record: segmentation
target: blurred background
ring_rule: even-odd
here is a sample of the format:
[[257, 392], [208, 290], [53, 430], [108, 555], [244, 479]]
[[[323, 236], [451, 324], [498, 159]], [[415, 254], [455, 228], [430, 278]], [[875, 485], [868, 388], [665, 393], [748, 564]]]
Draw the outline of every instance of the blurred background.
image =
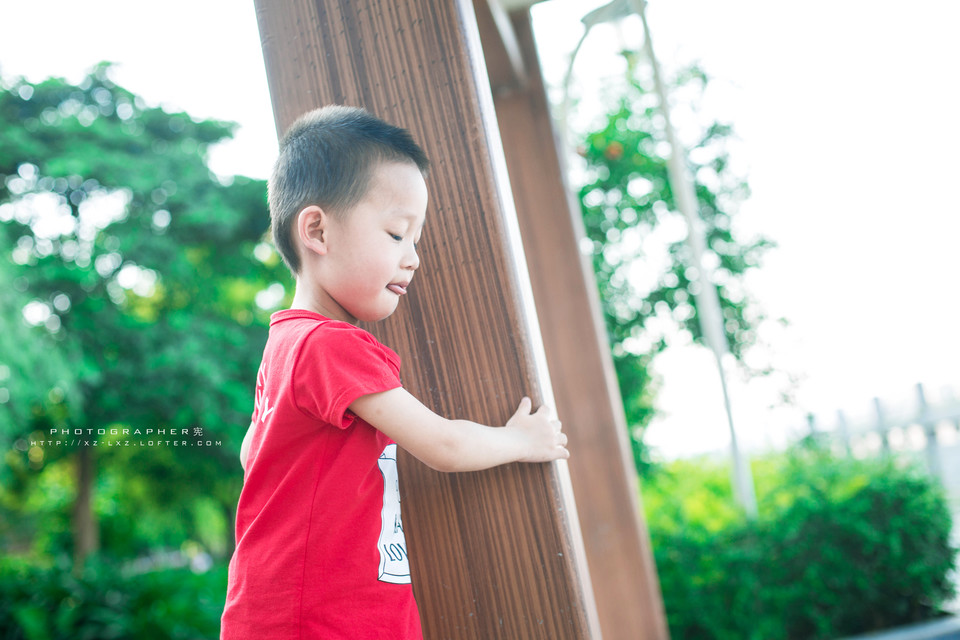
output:
[[[707, 251], [696, 266], [670, 182], [664, 115], [638, 14], [592, 14], [604, 1], [545, 0], [532, 8], [541, 61], [587, 235], [582, 246], [596, 272], [673, 638], [832, 638], [957, 614], [954, 519], [960, 511], [960, 332], [956, 331], [958, 204], [952, 191], [960, 170], [960, 94], [951, 81], [960, 46], [952, 32], [960, 7], [932, 0], [904, 6], [858, 0], [787, 5], [753, 0], [652, 0], [646, 12], [676, 131], [694, 187]], [[0, 391], [0, 638], [216, 637], [232, 540], [233, 511], [242, 478], [236, 455], [252, 408], [251, 388], [270, 317], [293, 294], [290, 280], [268, 240], [264, 181], [276, 155], [276, 139], [253, 5], [222, 0], [152, 6], [104, 0], [85, 3], [42, 1], [6, 5], [0, 29]], [[756, 509], [731, 489], [731, 425], [744, 457]], [[718, 318], [701, 308], [700, 275], [717, 287]], [[701, 321], [714, 321], [724, 344], [719, 369]]]

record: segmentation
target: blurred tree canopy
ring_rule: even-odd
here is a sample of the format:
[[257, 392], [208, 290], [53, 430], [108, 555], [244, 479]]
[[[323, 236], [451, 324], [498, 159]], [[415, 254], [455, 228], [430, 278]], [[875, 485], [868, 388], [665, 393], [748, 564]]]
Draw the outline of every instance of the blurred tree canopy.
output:
[[206, 166], [206, 149], [232, 135], [234, 125], [147, 106], [141, 99], [111, 81], [109, 65], [102, 64], [76, 86], [55, 77], [34, 85], [22, 80], [0, 84], [0, 271], [5, 283], [0, 318], [0, 445], [5, 453], [0, 465], [0, 510], [6, 549], [43, 555], [72, 550], [80, 561], [102, 541], [111, 552], [132, 557], [157, 546], [179, 546], [189, 541], [220, 557], [232, 552], [232, 513], [243, 474], [236, 456], [252, 410], [252, 389], [270, 315], [290, 289], [287, 271], [264, 237], [268, 224], [264, 182], [241, 177], [221, 181]]
[[[624, 52], [627, 62], [626, 82], [598, 127], [584, 135], [579, 152], [585, 162], [585, 177], [578, 193], [593, 267], [597, 277], [605, 322], [626, 411], [636, 467], [642, 474], [651, 462], [642, 441], [644, 429], [654, 415], [655, 386], [650, 366], [654, 357], [666, 348], [669, 335], [686, 331], [696, 342], [702, 342], [696, 298], [696, 276], [686, 241], [686, 225], [676, 205], [667, 174], [667, 152], [660, 108], [651, 78], [643, 77], [644, 64], [633, 52]], [[743, 286], [744, 273], [758, 266], [763, 253], [773, 245], [764, 238], [744, 239], [732, 220], [740, 204], [750, 193], [746, 181], [731, 168], [728, 148], [733, 128], [714, 121], [702, 127], [699, 138], [686, 152], [704, 226], [708, 254], [705, 258], [712, 266], [730, 350], [739, 360], [756, 339], [756, 328], [764, 317]], [[671, 83], [673, 90], [692, 100], [705, 89], [708, 77], [695, 67], [684, 70]]]

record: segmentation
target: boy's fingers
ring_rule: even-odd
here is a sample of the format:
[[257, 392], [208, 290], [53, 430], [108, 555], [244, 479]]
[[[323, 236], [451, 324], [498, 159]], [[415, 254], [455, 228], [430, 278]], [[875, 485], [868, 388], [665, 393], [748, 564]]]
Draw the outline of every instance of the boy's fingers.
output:
[[515, 412], [514, 417], [518, 417], [530, 414], [532, 404], [530, 398], [525, 396], [521, 400], [516, 411]]

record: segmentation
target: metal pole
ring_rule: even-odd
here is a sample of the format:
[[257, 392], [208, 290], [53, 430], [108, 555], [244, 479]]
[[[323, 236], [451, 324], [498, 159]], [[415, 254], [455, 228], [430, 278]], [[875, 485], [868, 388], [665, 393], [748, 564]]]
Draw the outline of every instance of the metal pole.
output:
[[852, 458], [853, 452], [851, 438], [845, 413], [841, 410], [837, 410], [837, 422], [839, 434], [842, 440], [847, 456]]
[[887, 423], [886, 415], [883, 406], [879, 397], [874, 397], [873, 401], [877, 420], [877, 425], [876, 430], [881, 438], [881, 452], [883, 457], [887, 457], [891, 454], [891, 450], [889, 440], [889, 427]]
[[924, 430], [927, 461], [928, 469], [932, 475], [942, 481], [943, 480], [942, 469], [940, 464], [937, 437], [937, 422], [930, 414], [930, 410], [925, 395], [924, 387], [922, 383], [916, 383], [916, 390], [919, 413], [919, 420]]
[[728, 347], [723, 327], [722, 313], [716, 289], [708, 275], [710, 271], [703, 258], [707, 248], [698, 212], [698, 203], [684, 158], [683, 150], [671, 121], [668, 94], [653, 48], [650, 31], [645, 12], [646, 0], [630, 0], [634, 11], [639, 14], [643, 25], [646, 52], [650, 60], [655, 86], [661, 105], [664, 121], [665, 134], [671, 150], [668, 160], [668, 174], [679, 210], [686, 220], [688, 227], [688, 242], [697, 276], [693, 281], [699, 284], [695, 294], [701, 330], [707, 345], [714, 354], [723, 392], [724, 403], [731, 441], [731, 452], [733, 460], [733, 484], [737, 499], [750, 519], [757, 517], [757, 506], [752, 476], [748, 462], [743, 459], [738, 443], [724, 365], [724, 355], [728, 353]]
[[566, 142], [568, 131], [569, 86], [574, 60], [589, 32], [596, 24], [620, 19], [632, 13], [638, 14], [642, 20], [645, 38], [644, 45], [651, 65], [665, 123], [665, 132], [671, 151], [668, 161], [668, 176], [680, 211], [686, 220], [689, 232], [687, 240], [696, 274], [691, 280], [699, 285], [695, 297], [697, 304], [699, 322], [706, 344], [714, 355], [722, 389], [727, 420], [730, 434], [733, 463], [732, 480], [735, 496], [749, 518], [756, 518], [757, 507], [751, 470], [741, 454], [734, 424], [724, 362], [724, 357], [728, 352], [719, 299], [709, 274], [710, 270], [702, 258], [707, 249], [699, 218], [697, 200], [684, 160], [684, 154], [671, 121], [667, 91], [653, 50], [649, 27], [646, 18], [644, 0], [613, 0], [583, 16], [585, 31], [575, 48], [564, 78], [561, 124], [562, 139]]

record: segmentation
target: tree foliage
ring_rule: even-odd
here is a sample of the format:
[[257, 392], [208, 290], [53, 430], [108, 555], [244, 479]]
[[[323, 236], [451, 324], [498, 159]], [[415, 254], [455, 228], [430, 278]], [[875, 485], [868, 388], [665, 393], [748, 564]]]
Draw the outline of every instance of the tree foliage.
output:
[[[240, 471], [236, 455], [252, 409], [251, 389], [265, 336], [269, 309], [256, 306], [257, 295], [278, 305], [287, 284], [285, 268], [263, 239], [268, 225], [264, 182], [240, 177], [221, 181], [206, 167], [207, 148], [231, 136], [235, 125], [153, 108], [110, 80], [110, 65], [100, 65], [77, 86], [55, 78], [34, 84], [19, 80], [0, 88], [0, 271], [12, 285], [4, 295], [0, 354], [0, 442], [7, 453], [0, 471], [13, 489], [5, 493], [3, 507], [21, 514], [33, 480], [58, 463], [77, 465], [83, 446], [102, 472], [96, 488], [133, 503], [118, 510], [135, 519], [127, 528], [136, 530], [136, 510], [186, 509], [202, 496], [230, 509], [239, 489]], [[140, 430], [140, 436], [123, 436], [123, 429]], [[195, 528], [180, 536], [197, 539]]]
[[[702, 341], [696, 297], [699, 284], [686, 240], [686, 227], [676, 205], [667, 172], [669, 146], [665, 146], [660, 108], [650, 79], [643, 77], [635, 54], [627, 53], [628, 71], [624, 88], [599, 126], [585, 135], [579, 151], [585, 162], [585, 178], [579, 192], [585, 230], [601, 296], [604, 317], [634, 445], [635, 460], [641, 471], [649, 464], [642, 443], [642, 431], [655, 412], [653, 404], [655, 393], [650, 370], [651, 359], [665, 348], [671, 335], [686, 331], [695, 341]], [[716, 121], [702, 127], [699, 137], [686, 152], [705, 232], [708, 255], [725, 322], [724, 329], [731, 351], [738, 359], [756, 339], [756, 327], [763, 317], [743, 286], [743, 274], [759, 265], [761, 256], [772, 244], [764, 238], [745, 239], [736, 229], [733, 216], [750, 191], [744, 179], [731, 168], [729, 150], [732, 128]], [[708, 79], [697, 68], [685, 70], [672, 84], [674, 90], [702, 92]]]

